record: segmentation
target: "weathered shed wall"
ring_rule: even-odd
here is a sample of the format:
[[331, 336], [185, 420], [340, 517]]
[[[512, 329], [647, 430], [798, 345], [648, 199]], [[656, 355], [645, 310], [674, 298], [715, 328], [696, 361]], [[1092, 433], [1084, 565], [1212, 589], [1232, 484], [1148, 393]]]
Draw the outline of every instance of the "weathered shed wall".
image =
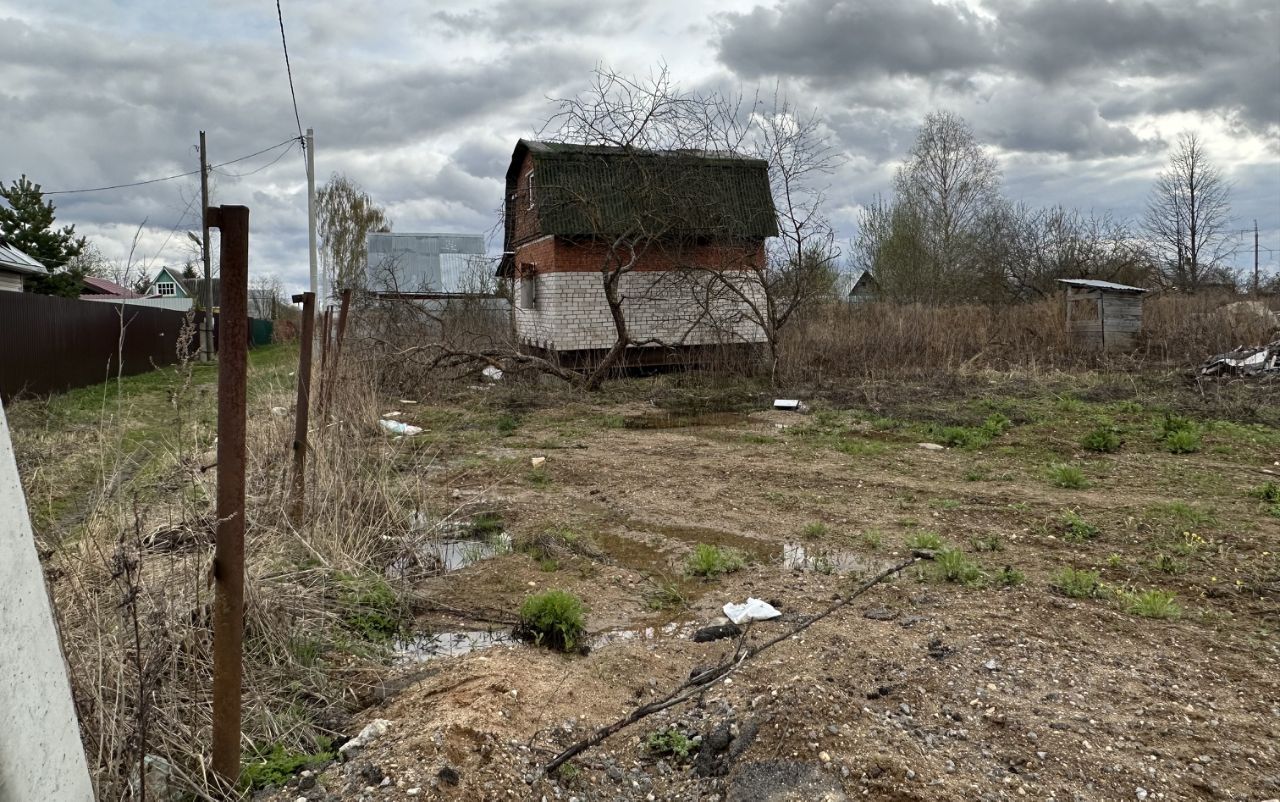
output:
[[1142, 296], [1134, 293], [1117, 293], [1098, 290], [1072, 288], [1067, 291], [1067, 311], [1070, 330], [1078, 343], [1087, 346], [1111, 349], [1121, 349], [1135, 347], [1141, 329], [1142, 315]]

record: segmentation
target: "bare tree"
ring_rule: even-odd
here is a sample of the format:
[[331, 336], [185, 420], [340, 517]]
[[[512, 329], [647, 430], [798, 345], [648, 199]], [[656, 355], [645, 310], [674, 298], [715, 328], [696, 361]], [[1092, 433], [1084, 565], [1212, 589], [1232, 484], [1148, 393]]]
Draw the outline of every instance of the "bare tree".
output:
[[1006, 289], [1014, 298], [1025, 299], [1050, 296], [1059, 291], [1058, 279], [1090, 278], [1129, 284], [1147, 284], [1152, 276], [1151, 260], [1145, 245], [1127, 224], [1106, 214], [1087, 214], [1061, 206], [1041, 209], [1015, 208], [1000, 231], [1001, 241], [988, 247], [989, 256], [1000, 266], [999, 273]]
[[1219, 169], [1210, 162], [1203, 144], [1195, 132], [1183, 132], [1170, 155], [1168, 166], [1157, 178], [1149, 199], [1145, 218], [1147, 233], [1162, 259], [1162, 274], [1169, 285], [1194, 291], [1209, 278], [1221, 274], [1224, 261], [1229, 254], [1230, 188]]
[[383, 209], [356, 183], [344, 175], [335, 173], [317, 195], [318, 219], [318, 233], [323, 243], [321, 253], [323, 268], [328, 279], [326, 283], [334, 297], [342, 287], [364, 287], [365, 241], [369, 232], [389, 232], [393, 222]]

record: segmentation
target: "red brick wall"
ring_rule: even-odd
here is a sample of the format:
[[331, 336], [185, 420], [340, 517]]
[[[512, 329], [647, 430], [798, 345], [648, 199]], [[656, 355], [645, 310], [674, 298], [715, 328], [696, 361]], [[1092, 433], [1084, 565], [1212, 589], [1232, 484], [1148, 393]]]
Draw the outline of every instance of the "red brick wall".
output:
[[[747, 245], [718, 245], [714, 244], [692, 245], [674, 249], [652, 246], [643, 254], [634, 269], [638, 271], [666, 271], [692, 266], [723, 270], [739, 270], [762, 267], [765, 259], [764, 243]], [[605, 266], [608, 255], [608, 246], [598, 242], [576, 243], [557, 238], [540, 241], [538, 245], [554, 243], [554, 253], [539, 259], [523, 256], [525, 248], [518, 251], [517, 261], [538, 262], [540, 272], [572, 272], [599, 271]], [[627, 253], [621, 250], [618, 255], [625, 258]]]
[[[514, 199], [510, 203], [509, 209], [514, 220], [513, 235], [513, 241], [517, 243], [540, 236], [540, 232], [536, 212], [529, 208], [528, 178], [530, 171], [534, 169], [532, 155], [527, 152], [521, 166]], [[536, 175], [535, 177], [535, 202], [536, 198]]]

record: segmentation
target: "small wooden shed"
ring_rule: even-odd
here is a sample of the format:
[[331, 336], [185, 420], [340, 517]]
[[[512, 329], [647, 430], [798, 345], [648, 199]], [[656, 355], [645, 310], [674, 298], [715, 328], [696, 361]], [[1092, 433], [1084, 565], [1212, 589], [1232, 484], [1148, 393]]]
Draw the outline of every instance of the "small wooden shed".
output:
[[1078, 344], [1105, 349], [1133, 348], [1141, 328], [1142, 316], [1142, 296], [1146, 289], [1099, 280], [1085, 279], [1059, 279], [1066, 287], [1065, 303], [1067, 327]]

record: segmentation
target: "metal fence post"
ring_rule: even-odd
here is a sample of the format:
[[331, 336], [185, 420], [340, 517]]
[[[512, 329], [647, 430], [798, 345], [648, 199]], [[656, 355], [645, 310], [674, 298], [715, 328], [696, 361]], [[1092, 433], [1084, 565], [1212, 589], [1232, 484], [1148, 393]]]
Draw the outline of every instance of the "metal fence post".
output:
[[245, 508], [246, 395], [248, 341], [247, 293], [249, 210], [246, 206], [224, 206], [208, 208], [208, 224], [221, 230], [221, 318], [218, 367], [217, 524], [213, 569], [215, 593], [212, 615], [213, 635], [212, 768], [231, 788], [239, 781], [240, 766]]
[[292, 498], [289, 513], [295, 525], [300, 524], [305, 512], [305, 481], [311, 376], [315, 317], [315, 294], [310, 292], [292, 296], [293, 301], [303, 303], [302, 323], [295, 418], [295, 433], [293, 443], [293, 467]]
[[332, 349], [332, 358], [327, 370], [328, 375], [324, 381], [324, 386], [320, 401], [322, 416], [326, 415], [337, 380], [342, 346], [346, 328], [352, 291], [348, 288], [342, 291], [340, 307], [337, 324], [337, 330]]

